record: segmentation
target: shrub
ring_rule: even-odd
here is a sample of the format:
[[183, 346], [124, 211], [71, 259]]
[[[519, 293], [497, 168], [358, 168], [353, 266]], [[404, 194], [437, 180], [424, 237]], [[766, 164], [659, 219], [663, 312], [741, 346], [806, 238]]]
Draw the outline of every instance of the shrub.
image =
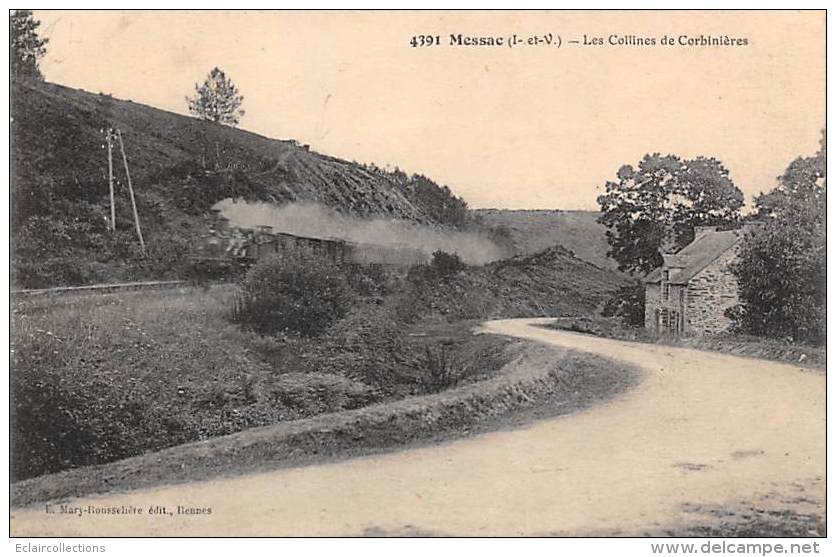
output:
[[826, 334], [826, 262], [824, 236], [811, 233], [800, 227], [787, 226], [777, 222], [769, 224], [756, 235], [748, 237], [741, 248], [739, 260], [731, 266], [739, 281], [741, 304], [730, 309], [727, 314], [734, 322], [737, 330], [755, 335], [787, 340], [814, 343], [824, 342]]
[[436, 347], [426, 345], [424, 355], [419, 361], [420, 368], [424, 371], [421, 378], [424, 389], [427, 393], [439, 392], [451, 387], [459, 381], [460, 370], [449, 344], [442, 342]]
[[[208, 169], [197, 160], [191, 160], [160, 170], [148, 180], [152, 182], [154, 191], [161, 197], [170, 199], [171, 203], [185, 214], [200, 215], [206, 212], [216, 203], [226, 198], [241, 198], [251, 200], [262, 200], [266, 197], [263, 189], [251, 181], [247, 174], [240, 169]], [[220, 159], [216, 163], [221, 164]]]
[[14, 373], [11, 382], [12, 424], [11, 476], [13, 481], [74, 467], [108, 462], [191, 440], [195, 437], [187, 431], [185, 425], [161, 408], [152, 408], [149, 404], [131, 399], [127, 393], [120, 393], [101, 380], [80, 381], [69, 380], [54, 368], [56, 362], [47, 360], [45, 367], [29, 367], [25, 373]]
[[294, 333], [306, 337], [318, 336], [333, 323], [346, 315], [352, 304], [355, 296], [341, 267], [323, 259], [298, 255], [269, 257], [255, 265], [242, 280], [240, 293], [233, 306], [232, 320], [260, 334]]
[[433, 253], [432, 258], [429, 264], [413, 266], [409, 271], [408, 278], [413, 284], [430, 283], [448, 279], [459, 273], [467, 268], [467, 266], [456, 253], [451, 254], [438, 249]]
[[363, 296], [372, 296], [379, 297], [388, 293], [389, 289], [389, 277], [384, 267], [380, 264], [353, 264], [349, 263], [344, 266], [346, 277], [351, 288]]
[[410, 382], [402, 365], [405, 358], [404, 335], [404, 327], [397, 314], [390, 308], [385, 305], [371, 304], [358, 304], [345, 317], [332, 325], [309, 359], [323, 372], [341, 375], [374, 387], [387, 396], [398, 393], [400, 388]]
[[619, 288], [605, 304], [602, 311], [603, 317], [616, 317], [620, 318], [623, 324], [630, 327], [640, 327], [644, 325], [645, 305], [645, 284], [640, 280], [636, 280], [628, 284]]
[[437, 276], [441, 278], [453, 275], [465, 269], [466, 265], [456, 253], [451, 254], [438, 249], [433, 254], [430, 264], [430, 268]]

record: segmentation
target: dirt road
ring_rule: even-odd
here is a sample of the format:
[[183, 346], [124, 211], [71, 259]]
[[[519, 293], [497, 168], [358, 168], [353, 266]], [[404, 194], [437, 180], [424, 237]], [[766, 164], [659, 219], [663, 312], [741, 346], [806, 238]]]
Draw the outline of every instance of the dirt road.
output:
[[[63, 515], [54, 504], [47, 515], [43, 506], [12, 512], [12, 532], [16, 535], [252, 535], [299, 536], [377, 534], [520, 535], [614, 533], [629, 534], [703, 519], [701, 512], [716, 507], [740, 509], [752, 504], [765, 509], [820, 512], [824, 499], [825, 455], [825, 376], [788, 365], [663, 346], [621, 342], [538, 328], [534, 319], [487, 322], [485, 330], [585, 350], [642, 367], [641, 385], [616, 399], [576, 414], [535, 423], [524, 429], [491, 433], [441, 445], [336, 463], [86, 499], [68, 505], [143, 507], [144, 515]], [[177, 507], [211, 508], [211, 515], [176, 515]], [[148, 508], [156, 505], [176, 514], [147, 515]]]

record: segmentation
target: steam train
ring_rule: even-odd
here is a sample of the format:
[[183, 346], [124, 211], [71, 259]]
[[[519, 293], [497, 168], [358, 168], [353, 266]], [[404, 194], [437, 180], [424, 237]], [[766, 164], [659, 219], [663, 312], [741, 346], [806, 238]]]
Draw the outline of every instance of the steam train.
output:
[[388, 245], [354, 242], [342, 239], [299, 236], [283, 232], [276, 232], [269, 226], [258, 226], [254, 228], [230, 227], [229, 222], [218, 210], [213, 210], [210, 219], [208, 233], [204, 235], [190, 258], [193, 266], [211, 274], [223, 274], [227, 271], [244, 270], [257, 261], [274, 254], [323, 258], [338, 264], [378, 265], [394, 269], [405, 269], [413, 265], [425, 263], [429, 260], [429, 255], [423, 251], [401, 244]]

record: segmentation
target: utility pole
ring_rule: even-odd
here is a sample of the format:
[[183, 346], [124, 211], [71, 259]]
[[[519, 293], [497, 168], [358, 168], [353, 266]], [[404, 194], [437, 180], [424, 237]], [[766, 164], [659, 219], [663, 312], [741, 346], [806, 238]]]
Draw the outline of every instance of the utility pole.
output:
[[135, 198], [128, 166], [128, 162], [126, 156], [121, 131], [117, 128], [116, 130], [126, 174], [129, 191], [132, 207], [135, 225], [143, 256], [146, 256], [145, 244], [142, 236]]
[[107, 131], [108, 166], [108, 177], [109, 185], [111, 222], [110, 223], [111, 232], [115, 233], [116, 229], [115, 206], [115, 198], [114, 189], [113, 172], [112, 149], [112, 128], [108, 128]]

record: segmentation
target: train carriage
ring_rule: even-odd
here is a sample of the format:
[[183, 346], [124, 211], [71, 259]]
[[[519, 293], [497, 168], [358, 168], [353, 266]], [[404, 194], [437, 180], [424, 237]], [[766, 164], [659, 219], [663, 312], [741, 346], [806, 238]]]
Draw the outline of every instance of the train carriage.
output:
[[245, 269], [259, 260], [274, 254], [324, 258], [338, 264], [349, 263], [361, 265], [378, 265], [389, 268], [400, 269], [427, 262], [430, 257], [425, 252], [403, 244], [389, 245], [355, 242], [334, 238], [320, 238], [294, 235], [284, 232], [274, 232], [271, 226], [259, 226], [255, 228], [230, 227], [228, 220], [214, 209], [208, 231], [190, 257], [194, 265], [207, 269]]

